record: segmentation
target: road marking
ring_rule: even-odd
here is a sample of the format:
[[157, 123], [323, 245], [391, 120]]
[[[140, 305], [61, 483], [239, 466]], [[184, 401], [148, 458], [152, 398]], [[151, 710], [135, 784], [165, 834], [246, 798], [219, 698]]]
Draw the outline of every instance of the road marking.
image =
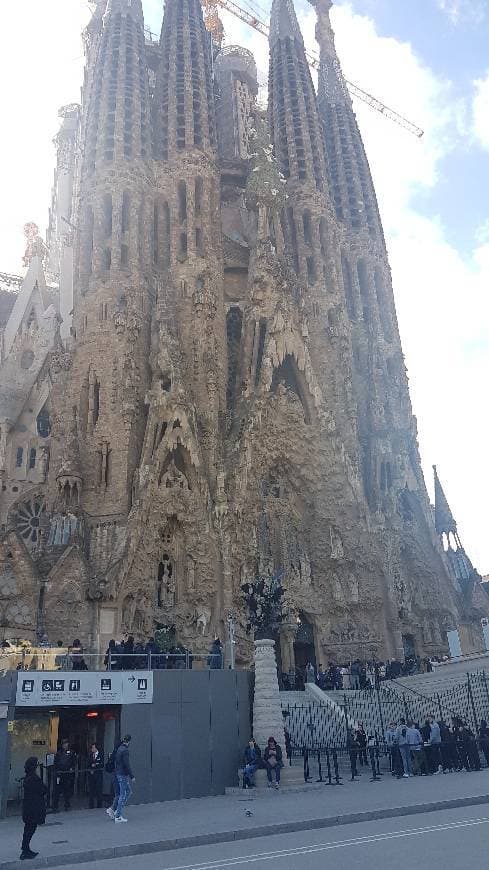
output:
[[353, 838], [346, 840], [306, 846], [271, 852], [265, 852], [247, 856], [240, 856], [194, 864], [178, 865], [164, 870], [220, 870], [224, 868], [253, 863], [260, 861], [276, 860], [281, 858], [297, 856], [336, 849], [363, 845], [412, 836], [417, 836], [449, 830], [475, 826], [489, 823], [489, 818], [481, 818], [411, 829]]

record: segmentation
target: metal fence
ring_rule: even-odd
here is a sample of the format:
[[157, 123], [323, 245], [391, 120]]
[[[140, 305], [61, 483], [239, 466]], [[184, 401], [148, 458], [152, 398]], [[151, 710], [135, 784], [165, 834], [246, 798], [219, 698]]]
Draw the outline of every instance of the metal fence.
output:
[[346, 693], [335, 693], [334, 701], [329, 697], [325, 703], [282, 704], [284, 722], [290, 736], [291, 744], [296, 750], [316, 750], [334, 746], [346, 748], [347, 728], [363, 723], [366, 731], [376, 737], [379, 742], [383, 742], [387, 727], [390, 722], [399, 722], [401, 718], [412, 720], [421, 726], [431, 716], [450, 725], [454, 719], [463, 720], [477, 735], [482, 718], [489, 721], [489, 677], [482, 671], [477, 673], [467, 674], [464, 680], [442, 692], [426, 695], [400, 685], [381, 686], [376, 689]]

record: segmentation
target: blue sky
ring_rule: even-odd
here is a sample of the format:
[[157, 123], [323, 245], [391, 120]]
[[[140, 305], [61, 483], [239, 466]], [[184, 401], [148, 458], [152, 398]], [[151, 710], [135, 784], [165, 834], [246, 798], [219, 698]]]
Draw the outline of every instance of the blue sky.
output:
[[[489, 536], [485, 527], [489, 486], [488, 437], [489, 297], [489, 0], [337, 0], [331, 13], [338, 51], [346, 76], [427, 130], [421, 142], [361, 103], [354, 103], [376, 186], [390, 254], [398, 315], [426, 479], [431, 493], [431, 464], [436, 463], [467, 549], [481, 573], [489, 573]], [[89, 17], [88, 0], [18, 0], [2, 9], [3, 43], [0, 47], [0, 67], [2, 118], [8, 120], [0, 141], [0, 270], [20, 273], [23, 248], [22, 226], [28, 219], [46, 227], [54, 164], [52, 140], [58, 127], [57, 112], [60, 105], [79, 101], [83, 70], [83, 55], [80, 34]], [[245, 44], [255, 52], [261, 80], [267, 82], [267, 41], [227, 14], [223, 14], [228, 43]], [[306, 43], [313, 49], [315, 12], [306, 0], [295, 0]], [[158, 33], [161, 24], [163, 0], [143, 0], [147, 24]], [[240, 0], [241, 5], [259, 5], [267, 15], [271, 0]], [[20, 40], [10, 38], [22, 20], [28, 22]]]

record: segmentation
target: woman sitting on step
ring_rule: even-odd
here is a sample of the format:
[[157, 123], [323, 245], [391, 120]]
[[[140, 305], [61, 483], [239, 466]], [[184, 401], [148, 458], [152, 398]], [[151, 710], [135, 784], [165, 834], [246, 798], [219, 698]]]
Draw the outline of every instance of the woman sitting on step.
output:
[[275, 780], [274, 787], [278, 790], [280, 782], [280, 771], [283, 766], [282, 755], [282, 750], [273, 737], [269, 737], [263, 756], [264, 763], [267, 773], [268, 787], [272, 787], [272, 771], [275, 771]]

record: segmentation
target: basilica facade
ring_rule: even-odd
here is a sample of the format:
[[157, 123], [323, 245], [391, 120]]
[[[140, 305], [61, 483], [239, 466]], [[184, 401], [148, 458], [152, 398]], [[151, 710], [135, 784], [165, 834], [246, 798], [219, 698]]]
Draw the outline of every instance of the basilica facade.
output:
[[236, 662], [245, 666], [252, 656], [240, 586], [258, 576], [281, 578], [287, 615], [278, 644], [283, 671], [312, 657], [319, 661], [446, 653], [448, 629], [459, 627], [467, 650], [479, 647], [482, 604], [476, 600], [473, 569], [459, 576], [442, 545], [422, 473], [382, 224], [366, 154], [335, 49], [328, 0], [314, 0], [321, 62], [317, 89], [313, 84], [292, 0], [274, 0], [271, 14], [268, 112], [258, 106], [256, 64], [248, 50], [230, 45], [218, 51], [205, 28], [200, 0], [166, 0], [160, 42], [146, 38], [141, 0], [98, 0], [84, 36], [86, 62], [81, 105], [64, 107], [57, 141], [57, 164], [46, 246], [31, 225], [27, 227], [26, 277], [1, 276], [2, 359], [0, 369], [0, 635], [13, 638], [80, 639], [86, 648], [101, 649], [125, 631], [143, 640], [162, 627], [173, 629], [176, 642], [203, 654], [217, 634], [224, 640], [230, 614], [236, 625]]

